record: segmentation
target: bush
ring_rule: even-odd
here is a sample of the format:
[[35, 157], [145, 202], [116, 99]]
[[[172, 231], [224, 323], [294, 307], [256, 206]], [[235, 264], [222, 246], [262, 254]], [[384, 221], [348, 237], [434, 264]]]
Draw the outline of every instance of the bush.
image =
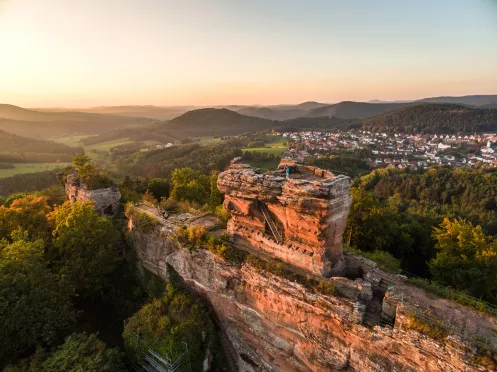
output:
[[216, 207], [215, 211], [215, 215], [225, 223], [229, 220], [230, 216], [230, 214], [223, 205], [220, 205]]
[[368, 259], [376, 263], [380, 269], [393, 274], [398, 274], [402, 271], [400, 261], [388, 252], [384, 251], [377, 250], [372, 252], [368, 252], [362, 251], [354, 247], [348, 247], [344, 245], [344, 250], [351, 253]]
[[175, 213], [190, 213], [194, 214], [202, 212], [207, 211], [208, 207], [206, 205], [202, 206], [195, 202], [185, 201], [187, 200], [179, 201], [171, 198], [167, 198], [169, 199], [162, 200], [159, 205], [164, 210]]
[[409, 282], [430, 292], [436, 295], [459, 303], [494, 316], [497, 316], [497, 307], [487, 303], [469, 295], [466, 293], [447, 286], [443, 286], [435, 282], [420, 278], [410, 278]]
[[443, 326], [440, 322], [434, 319], [432, 320], [424, 319], [412, 314], [408, 317], [408, 321], [405, 325], [406, 329], [410, 329], [426, 335], [433, 339], [437, 340], [441, 340], [446, 338], [449, 334], [448, 329]]
[[155, 227], [159, 225], [160, 223], [157, 219], [149, 215], [147, 212], [139, 210], [135, 208], [130, 212], [126, 212], [126, 217], [133, 219], [133, 225], [141, 232], [147, 233], [152, 231]]
[[259, 272], [268, 272], [275, 275], [290, 281], [296, 282], [302, 285], [308, 289], [317, 293], [329, 296], [337, 294], [333, 283], [325, 280], [317, 280], [297, 274], [285, 268], [283, 263], [274, 264], [264, 260], [254, 255], [248, 254], [245, 262], [254, 268]]

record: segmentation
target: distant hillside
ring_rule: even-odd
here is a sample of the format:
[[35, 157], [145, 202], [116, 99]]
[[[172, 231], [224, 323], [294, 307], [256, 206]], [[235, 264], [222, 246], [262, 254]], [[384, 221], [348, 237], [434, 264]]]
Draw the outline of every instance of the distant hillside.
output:
[[306, 116], [308, 110], [312, 108], [316, 108], [316, 105], [312, 103], [303, 103], [305, 104], [293, 105], [272, 106], [264, 107], [255, 107], [251, 106], [233, 110], [239, 113], [250, 116], [259, 117], [272, 120], [283, 120]]
[[77, 152], [82, 152], [82, 148], [74, 148], [58, 143], [50, 141], [39, 140], [23, 137], [0, 130], [0, 163], [43, 163], [70, 162]]
[[[138, 117], [162, 120], [170, 120], [189, 111], [208, 107], [191, 106], [164, 106], [142, 105], [129, 105], [127, 106], [110, 106], [94, 107], [78, 109], [54, 108], [48, 108], [32, 109], [32, 110], [45, 113], [77, 112], [84, 113], [107, 114], [132, 117]], [[322, 103], [311, 101], [299, 104], [291, 105], [257, 106], [251, 105], [221, 105], [208, 108], [216, 108], [221, 109], [223, 108], [240, 113], [244, 115], [265, 118], [272, 120], [282, 120], [301, 116], [305, 116], [308, 110], [329, 105]]]
[[0, 130], [0, 152], [38, 152], [43, 153], [64, 154], [72, 154], [76, 153], [78, 149], [70, 147], [66, 145], [50, 141], [39, 140], [23, 137]]
[[257, 117], [272, 120], [278, 120], [285, 119], [291, 117], [297, 113], [303, 112], [303, 110], [298, 110], [290, 112], [283, 112], [266, 107], [244, 107], [244, 108], [233, 110], [243, 115]]
[[35, 111], [8, 104], [0, 104], [0, 118], [6, 119], [26, 121], [35, 121], [39, 122], [50, 121], [56, 121], [60, 117], [60, 113], [42, 112]]
[[126, 138], [133, 142], [150, 141], [154, 141], [163, 143], [167, 143], [169, 142], [174, 143], [188, 136], [177, 131], [171, 132], [164, 128], [163, 124], [155, 125], [157, 124], [148, 126], [136, 128], [126, 128], [108, 132], [93, 136], [88, 137], [81, 140], [84, 145], [89, 145]]
[[129, 106], [110, 106], [94, 107], [74, 110], [70, 109], [37, 109], [44, 112], [49, 111], [77, 111], [85, 113], [107, 114], [131, 117], [137, 117], [161, 120], [169, 120], [195, 108], [194, 106], [171, 106], [166, 107], [145, 105], [147, 106], [134, 105]]
[[480, 106], [497, 105], [497, 95], [471, 95], [469, 96], [453, 97], [449, 96], [445, 97], [435, 97], [422, 99], [417, 101], [419, 103], [449, 103], [463, 105]]
[[346, 129], [359, 128], [361, 125], [361, 121], [356, 119], [343, 119], [325, 116], [327, 117], [317, 117], [313, 118], [305, 117], [301, 117], [282, 121], [276, 124], [276, 130], [292, 132], [302, 130], [322, 130], [339, 129], [343, 130]]
[[226, 109], [216, 109], [209, 108], [190, 111], [156, 128], [161, 129], [166, 129], [172, 131], [179, 131], [186, 134], [199, 136], [202, 135], [232, 135], [239, 134], [250, 131], [255, 131], [272, 128], [275, 123], [271, 120], [243, 115], [239, 113]]
[[417, 132], [434, 133], [480, 132], [497, 130], [497, 109], [476, 109], [465, 106], [452, 104], [421, 104], [385, 113], [362, 121], [362, 128], [374, 131], [397, 132], [404, 132], [413, 133]]
[[315, 109], [320, 107], [329, 106], [329, 103], [322, 103], [314, 101], [308, 101], [296, 105], [293, 107], [299, 108], [305, 110], [310, 110]]
[[283, 120], [297, 118], [306, 116], [309, 110], [319, 108], [324, 106], [328, 106], [328, 104], [310, 101], [299, 104], [291, 105], [256, 106], [245, 106], [225, 107], [237, 112], [248, 116], [252, 116], [264, 118], [272, 120]]
[[376, 103], [356, 102], [346, 101], [335, 104], [321, 107], [310, 110], [306, 115], [308, 117], [315, 117], [330, 116], [343, 119], [362, 119], [370, 117], [410, 105], [410, 103]]
[[94, 134], [102, 133], [129, 126], [141, 126], [157, 122], [157, 120], [137, 117], [126, 117], [114, 115], [99, 114], [76, 112], [41, 112], [22, 108], [15, 106], [2, 104], [0, 107], [0, 130], [4, 130], [8, 132], [27, 137], [38, 139], [47, 139], [56, 136], [60, 136]]

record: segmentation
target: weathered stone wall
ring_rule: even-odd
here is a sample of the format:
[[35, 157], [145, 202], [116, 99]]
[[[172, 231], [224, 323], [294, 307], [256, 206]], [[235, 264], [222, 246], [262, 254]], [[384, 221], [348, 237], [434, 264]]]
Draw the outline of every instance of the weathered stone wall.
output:
[[[361, 324], [367, 303], [372, 299], [372, 284], [362, 279], [331, 278], [338, 292], [338, 296], [327, 296], [316, 293], [298, 284], [268, 273], [259, 271], [246, 264], [240, 266], [227, 263], [206, 250], [198, 249], [193, 251], [179, 246], [174, 238], [174, 232], [180, 225], [191, 223], [171, 216], [168, 220], [160, 219], [160, 224], [151, 231], [144, 233], [130, 220], [128, 225], [132, 233], [138, 258], [143, 267], [167, 280], [169, 270], [173, 269], [192, 287], [206, 298], [211, 303], [239, 356], [240, 371], [332, 371], [337, 370], [366, 371], [473, 371], [485, 369], [469, 363], [474, 349], [454, 337], [437, 341], [412, 330], [406, 330], [410, 309], [403, 299], [416, 296], [410, 303], [414, 303], [422, 309], [440, 308], [440, 303], [425, 297], [420, 289], [399, 284], [384, 301], [385, 310], [394, 316], [395, 322], [393, 327], [379, 327], [367, 328]], [[459, 312], [464, 319], [474, 319], [474, 312], [456, 304], [448, 303], [450, 313]], [[479, 315], [480, 323], [471, 320], [478, 327], [495, 328], [495, 321]], [[377, 268], [369, 261], [361, 264], [372, 268], [369, 272], [374, 273]]]
[[[265, 174], [259, 174], [248, 165], [233, 162], [228, 170], [220, 174], [218, 180], [218, 188], [225, 196], [225, 207], [232, 214], [228, 226], [228, 233], [237, 244], [244, 245], [264, 252], [314, 274], [326, 276], [342, 271], [342, 237], [352, 199], [348, 191], [352, 183], [348, 176], [335, 176], [318, 168], [293, 165], [293, 173], [287, 178], [283, 169]], [[260, 204], [266, 205], [283, 236], [283, 241], [276, 241], [268, 231]]]
[[119, 189], [117, 187], [105, 188], [93, 190], [89, 190], [84, 184], [80, 184], [79, 180], [77, 180], [77, 175], [72, 174], [67, 176], [65, 183], [65, 190], [68, 200], [73, 202], [80, 201], [92, 201], [94, 204], [94, 209], [102, 216], [111, 216], [117, 213], [121, 196]]

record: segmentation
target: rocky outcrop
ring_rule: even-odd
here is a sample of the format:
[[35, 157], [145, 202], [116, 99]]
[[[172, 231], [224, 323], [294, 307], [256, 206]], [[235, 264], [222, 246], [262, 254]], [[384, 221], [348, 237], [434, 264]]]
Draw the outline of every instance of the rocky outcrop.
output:
[[[224, 205], [231, 215], [227, 231], [234, 242], [268, 254], [314, 274], [326, 276], [335, 275], [343, 271], [342, 256], [342, 237], [352, 199], [349, 193], [349, 189], [352, 183], [349, 177], [340, 175], [336, 176], [331, 173], [315, 167], [304, 166], [292, 163], [282, 163], [276, 171], [260, 174], [253, 168], [235, 159], [227, 170], [219, 175], [217, 184], [220, 191], [225, 194]], [[290, 175], [286, 175], [286, 167], [291, 169]]]
[[[494, 319], [454, 303], [429, 296], [421, 289], [410, 285], [403, 278], [382, 273], [373, 262], [351, 255], [344, 255], [355, 274], [362, 276], [354, 280], [341, 277], [333, 277], [328, 280], [336, 289], [333, 296], [321, 294], [290, 280], [260, 270], [248, 264], [230, 264], [206, 250], [181, 248], [175, 238], [175, 231], [182, 226], [195, 224], [198, 219], [190, 215], [172, 215], [166, 220], [155, 211], [142, 209], [158, 221], [152, 230], [141, 230], [132, 216], [128, 224], [141, 267], [167, 280], [170, 274], [178, 275], [210, 303], [220, 320], [223, 329], [236, 350], [241, 371], [467, 371], [486, 370], [472, 363], [476, 349], [467, 330], [488, 329], [489, 345], [497, 345], [496, 332], [491, 332], [497, 325]], [[437, 311], [446, 314], [450, 325], [444, 338], [433, 338], [414, 329], [410, 325], [413, 315], [424, 319]], [[365, 310], [373, 299], [372, 292], [380, 288], [382, 280], [392, 280], [381, 304], [381, 316], [392, 321], [369, 327], [364, 326]]]
[[94, 204], [94, 209], [102, 216], [112, 216], [116, 214], [118, 210], [121, 197], [121, 193], [117, 187], [102, 188], [93, 190], [91, 190], [84, 184], [80, 183], [77, 174], [69, 174], [66, 178], [64, 187], [68, 200], [73, 202], [80, 201], [92, 201]]

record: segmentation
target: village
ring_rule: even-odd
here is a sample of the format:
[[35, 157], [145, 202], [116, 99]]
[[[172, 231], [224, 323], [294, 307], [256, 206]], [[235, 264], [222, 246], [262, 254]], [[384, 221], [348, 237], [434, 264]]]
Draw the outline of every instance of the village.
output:
[[363, 158], [371, 168], [392, 166], [399, 168], [425, 168], [435, 165], [445, 165], [462, 167], [475, 166], [479, 164], [492, 167], [497, 166], [497, 153], [495, 148], [497, 137], [496, 133], [485, 133], [470, 135], [432, 134], [419, 135], [378, 133], [358, 130], [327, 132], [315, 131], [291, 132], [278, 133], [288, 140], [289, 151], [284, 155], [301, 163], [311, 156], [321, 157], [339, 153], [350, 152], [364, 154]]

